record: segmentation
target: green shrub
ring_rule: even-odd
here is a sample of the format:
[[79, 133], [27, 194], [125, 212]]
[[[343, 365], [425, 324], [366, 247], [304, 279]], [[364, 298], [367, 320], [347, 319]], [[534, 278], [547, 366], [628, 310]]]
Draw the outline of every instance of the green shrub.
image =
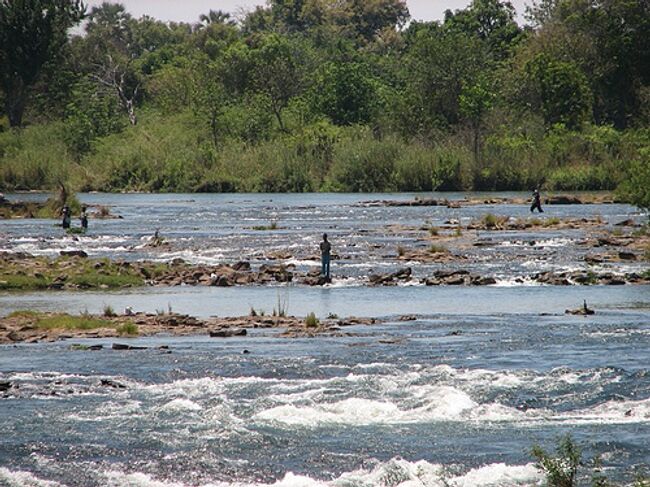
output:
[[139, 329], [137, 325], [131, 322], [127, 322], [115, 328], [119, 336], [139, 336]]
[[559, 440], [555, 456], [548, 453], [538, 445], [534, 446], [531, 452], [533, 456], [537, 461], [537, 467], [544, 472], [548, 487], [575, 487], [577, 484], [577, 474], [581, 461], [581, 450], [575, 443], [570, 436], [567, 435]]
[[640, 150], [637, 158], [630, 163], [626, 173], [626, 178], [620, 187], [620, 191], [630, 202], [638, 207], [646, 210], [650, 210], [650, 146]]
[[502, 227], [508, 220], [508, 216], [498, 216], [491, 213], [486, 213], [481, 219], [482, 224], [489, 229], [494, 229]]
[[103, 310], [103, 316], [108, 317], [113, 317], [117, 316], [112, 306], [108, 305], [104, 305]]
[[449, 252], [447, 248], [443, 246], [433, 244], [429, 247], [428, 251], [433, 254], [443, 253], [447, 253]]
[[319, 323], [319, 321], [314, 312], [311, 312], [306, 316], [305, 321], [305, 326], [309, 328], [311, 328], [318, 327]]

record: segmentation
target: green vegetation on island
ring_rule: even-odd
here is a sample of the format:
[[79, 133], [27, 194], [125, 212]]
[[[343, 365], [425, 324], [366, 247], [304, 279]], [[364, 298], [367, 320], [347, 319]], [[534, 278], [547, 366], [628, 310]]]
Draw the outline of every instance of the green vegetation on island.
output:
[[[140, 268], [123, 262], [113, 262], [108, 259], [91, 259], [75, 256], [62, 256], [52, 260], [42, 257], [17, 258], [11, 254], [0, 255], [0, 290], [14, 290], [67, 289], [101, 289], [141, 286], [145, 284], [145, 278]], [[161, 271], [156, 264], [151, 263], [146, 266], [145, 275], [151, 275]]]
[[[650, 130], [647, 125], [650, 117], [650, 13], [644, 1], [539, 0], [527, 9], [525, 27], [517, 24], [513, 7], [503, 0], [474, 0], [466, 9], [446, 12], [443, 22], [413, 21], [403, 0], [383, 0], [378, 2], [273, 0], [233, 21], [227, 13], [211, 11], [194, 24], [160, 22], [150, 17], [132, 18], [120, 4], [104, 3], [85, 12], [77, 0], [1, 3], [0, 8], [0, 99], [0, 190], [55, 189], [62, 180], [77, 190], [229, 192], [512, 190], [538, 187], [555, 190], [615, 190], [643, 209], [650, 207]], [[66, 29], [85, 17], [84, 34], [66, 37]], [[7, 39], [17, 40], [25, 49], [15, 50]]]
[[8, 315], [6, 319], [20, 319], [40, 330], [93, 330], [103, 328], [115, 328], [119, 335], [129, 335], [133, 336], [138, 334], [138, 326], [130, 322], [117, 325], [113, 321], [101, 318], [85, 313], [78, 315], [72, 315], [65, 313], [41, 313], [28, 310], [24, 311], [16, 311]]

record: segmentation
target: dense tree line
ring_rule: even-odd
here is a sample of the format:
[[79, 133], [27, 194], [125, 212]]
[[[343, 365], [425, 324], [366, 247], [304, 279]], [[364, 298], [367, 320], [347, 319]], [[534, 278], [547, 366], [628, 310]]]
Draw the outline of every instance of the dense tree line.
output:
[[[0, 0], [0, 76], [5, 122], [0, 144], [4, 187], [52, 184], [51, 172], [72, 172], [78, 184], [89, 189], [302, 191], [307, 190], [343, 190], [520, 189], [542, 184], [552, 188], [607, 189], [624, 181], [631, 167], [648, 167], [650, 103], [650, 8], [645, 0], [539, 0], [526, 10], [527, 26], [518, 26], [512, 4], [498, 0], [474, 0], [465, 10], [447, 11], [442, 22], [413, 22], [403, 0], [272, 0], [237, 19], [222, 11], [209, 11], [194, 24], [160, 22], [150, 17], [132, 18], [121, 4], [105, 3], [88, 11], [78, 0]], [[62, 144], [58, 162], [43, 166], [32, 157], [21, 171], [17, 166], [28, 145], [43, 144], [42, 138]], [[145, 147], [161, 138], [176, 138], [163, 156]], [[83, 35], [65, 36], [69, 28], [83, 19]], [[9, 127], [27, 127], [19, 133]]]

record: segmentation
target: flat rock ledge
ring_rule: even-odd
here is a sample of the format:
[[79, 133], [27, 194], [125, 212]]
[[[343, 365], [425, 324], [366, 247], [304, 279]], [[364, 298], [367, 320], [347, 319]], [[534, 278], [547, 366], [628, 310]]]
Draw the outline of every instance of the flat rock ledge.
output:
[[[174, 313], [166, 315], [138, 313], [108, 317], [95, 315], [83, 315], [89, 319], [101, 320], [107, 324], [99, 328], [89, 329], [40, 328], [38, 324], [40, 319], [52, 317], [71, 316], [57, 313], [19, 313], [0, 319], [0, 344], [51, 342], [62, 340], [96, 338], [100, 339], [113, 338], [123, 341], [133, 337], [119, 333], [119, 328], [125, 325], [137, 325], [137, 336], [150, 336], [160, 334], [167, 334], [175, 336], [206, 335], [215, 338], [224, 339], [236, 337], [247, 337], [249, 329], [284, 329], [280, 336], [289, 337], [308, 337], [320, 335], [347, 336], [340, 328], [356, 325], [370, 325], [380, 322], [372, 318], [330, 318], [309, 326], [304, 318], [292, 316], [261, 316], [217, 317], [201, 319], [186, 315]], [[148, 348], [122, 343], [113, 343], [112, 350], [144, 350]], [[102, 345], [73, 345], [71, 349], [80, 350], [97, 351], [106, 348]]]

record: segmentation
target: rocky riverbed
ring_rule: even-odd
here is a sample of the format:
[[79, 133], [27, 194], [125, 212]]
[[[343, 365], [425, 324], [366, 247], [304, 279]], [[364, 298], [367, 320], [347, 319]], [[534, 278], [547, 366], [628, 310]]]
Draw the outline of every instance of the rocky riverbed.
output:
[[[127, 310], [123, 315], [113, 313], [98, 315], [85, 314], [79, 315], [72, 315], [64, 313], [45, 313], [29, 311], [18, 311], [0, 319], [0, 344], [49, 342], [76, 339], [119, 339], [123, 341], [136, 336], [151, 336], [161, 334], [177, 336], [198, 335], [207, 335], [213, 338], [228, 338], [238, 336], [247, 336], [247, 329], [279, 329], [279, 336], [289, 337], [338, 336], [351, 336], [342, 329], [354, 325], [370, 325], [380, 322], [375, 318], [345, 318], [331, 317], [320, 320], [291, 316], [269, 316], [259, 315], [253, 311], [251, 315], [235, 317], [214, 317], [207, 319], [200, 319], [192, 316], [170, 312], [153, 314], [137, 313]], [[112, 348], [118, 350], [138, 349], [126, 343], [112, 343]], [[87, 347], [79, 345], [71, 348], [86, 351]], [[105, 347], [96, 345], [89, 350], [97, 350]]]

